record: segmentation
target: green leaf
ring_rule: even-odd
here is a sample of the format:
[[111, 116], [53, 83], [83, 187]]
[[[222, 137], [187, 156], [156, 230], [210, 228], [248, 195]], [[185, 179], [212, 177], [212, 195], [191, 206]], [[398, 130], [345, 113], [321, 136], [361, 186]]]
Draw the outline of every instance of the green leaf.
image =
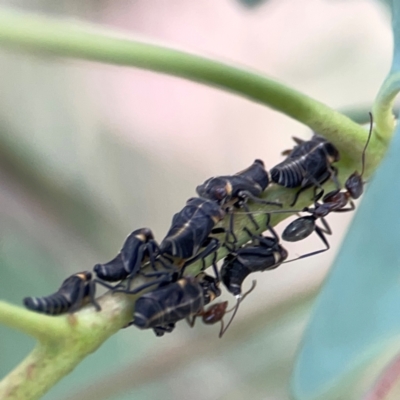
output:
[[[400, 307], [400, 229], [400, 209], [396, 200], [400, 195], [400, 128], [399, 126], [388, 154], [369, 187], [325, 286], [317, 301], [317, 304], [295, 367], [293, 378], [293, 389], [296, 399], [325, 399], [349, 398], [349, 393], [357, 387], [356, 383], [360, 378], [359, 374], [390, 347], [394, 350], [393, 343], [400, 333], [400, 320], [398, 311]], [[393, 128], [392, 105], [395, 96], [400, 89], [400, 2], [394, 1], [392, 5], [395, 48], [391, 70], [380, 91], [374, 109], [376, 128], [382, 138], [389, 138]]]
[[396, 200], [400, 195], [400, 157], [400, 129], [398, 129], [387, 157], [373, 179], [356, 216], [331, 273], [317, 301], [316, 307], [294, 370], [293, 387], [296, 399], [325, 399], [336, 398], [344, 380], [364, 365], [368, 365], [372, 356], [377, 356], [400, 331], [400, 265], [400, 208]]
[[373, 112], [376, 128], [381, 135], [386, 138], [389, 138], [394, 126], [394, 120], [392, 112], [394, 99], [400, 90], [400, 3], [396, 0], [392, 0], [391, 2], [393, 36], [394, 40], [394, 47], [392, 65], [390, 71], [381, 88], [377, 96], [374, 106]]

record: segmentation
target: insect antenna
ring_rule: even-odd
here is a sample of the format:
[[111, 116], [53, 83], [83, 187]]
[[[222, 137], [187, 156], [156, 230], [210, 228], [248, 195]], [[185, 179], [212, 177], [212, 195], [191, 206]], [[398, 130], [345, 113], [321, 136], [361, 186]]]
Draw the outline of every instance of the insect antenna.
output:
[[238, 310], [240, 303], [244, 300], [247, 295], [253, 291], [256, 286], [257, 281], [253, 279], [251, 288], [245, 293], [245, 294], [237, 296], [237, 302], [235, 306], [231, 309], [226, 312], [227, 313], [234, 311], [229, 321], [226, 326], [225, 328], [223, 320], [221, 320], [221, 329], [219, 334], [219, 338], [221, 338], [227, 330], [232, 322]]
[[365, 159], [366, 151], [370, 141], [372, 135], [373, 127], [373, 117], [371, 112], [369, 112], [370, 122], [370, 127], [367, 141], [365, 146], [363, 150], [362, 157], [362, 168], [360, 176], [363, 176], [365, 168]]

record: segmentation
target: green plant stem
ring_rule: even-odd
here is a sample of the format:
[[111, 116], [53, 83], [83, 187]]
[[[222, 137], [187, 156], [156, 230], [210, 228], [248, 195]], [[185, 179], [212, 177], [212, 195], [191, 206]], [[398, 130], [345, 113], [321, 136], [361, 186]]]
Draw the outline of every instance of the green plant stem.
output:
[[[21, 318], [21, 322], [17, 328], [28, 334], [33, 334], [37, 332], [30, 327], [43, 323], [45, 329], [49, 329], [53, 336], [48, 340], [40, 334], [40, 341], [28, 357], [0, 382], [0, 398], [4, 400], [33, 400], [38, 399], [52, 387], [61, 378], [71, 372], [80, 361], [95, 350], [109, 337], [130, 321], [132, 313], [133, 298], [126, 296], [110, 294], [99, 299], [103, 310], [98, 313], [91, 307], [87, 307], [75, 314], [56, 317], [48, 317], [3, 303], [1, 310], [11, 311], [14, 307], [13, 313]], [[10, 326], [15, 327], [14, 319], [2, 318], [2, 322]], [[62, 327], [62, 332], [58, 335], [58, 327]]]
[[27, 310], [2, 301], [0, 301], [0, 322], [12, 328], [19, 330], [32, 336], [41, 341], [50, 341], [56, 338], [64, 335], [65, 329], [65, 325], [56, 319], [46, 315], [33, 313]]
[[376, 133], [383, 138], [386, 142], [390, 141], [392, 132], [393, 132], [395, 125], [395, 118], [393, 114], [393, 103], [400, 89], [400, 72], [392, 74], [389, 74], [381, 87], [381, 88], [374, 103], [373, 113], [375, 120]]
[[[25, 14], [6, 11], [3, 8], [0, 12], [0, 44], [19, 51], [39, 52], [54, 56], [69, 57], [120, 65], [131, 66], [170, 74], [224, 89], [273, 108], [305, 124], [334, 143], [340, 151], [347, 152], [349, 157], [353, 155], [347, 149], [352, 148], [357, 153], [361, 152], [365, 135], [364, 129], [345, 116], [323, 104], [297, 91], [261, 74], [189, 53], [153, 44], [140, 42], [115, 35], [115, 32], [108, 32], [98, 27], [76, 22], [69, 22]], [[375, 143], [374, 148], [381, 159], [386, 146]]]

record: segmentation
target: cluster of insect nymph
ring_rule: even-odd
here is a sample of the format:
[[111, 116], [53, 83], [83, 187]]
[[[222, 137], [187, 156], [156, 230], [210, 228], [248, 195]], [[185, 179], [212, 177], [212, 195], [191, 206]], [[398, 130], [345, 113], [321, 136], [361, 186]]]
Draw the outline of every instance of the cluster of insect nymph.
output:
[[[364, 184], [363, 177], [365, 162], [365, 154], [372, 132], [372, 115], [371, 125], [361, 160], [361, 172], [356, 171], [348, 177], [343, 188], [339, 184], [334, 163], [340, 159], [338, 150], [324, 138], [315, 134], [308, 142], [294, 137], [295, 147], [282, 153], [286, 158], [268, 172], [262, 160], [257, 159], [246, 169], [233, 175], [212, 177], [196, 188], [198, 196], [188, 200], [182, 210], [173, 216], [171, 227], [159, 245], [149, 228], [137, 229], [128, 236], [116, 257], [107, 263], [94, 265], [94, 273], [87, 271], [77, 273], [67, 278], [55, 294], [44, 297], [28, 297], [24, 299], [25, 306], [31, 310], [52, 315], [75, 312], [90, 301], [97, 310], [101, 309], [95, 298], [95, 287], [99, 284], [115, 292], [123, 292], [130, 295], [143, 293], [136, 300], [132, 321], [128, 324], [143, 329], [152, 329], [158, 337], [172, 331], [178, 321], [186, 319], [192, 327], [199, 316], [207, 324], [220, 323], [220, 338], [231, 324], [242, 300], [256, 287], [256, 280], [246, 293], [242, 294], [242, 285], [248, 274], [274, 269], [284, 263], [311, 256], [325, 251], [330, 248], [326, 235], [331, 235], [331, 230], [325, 218], [329, 213], [355, 210], [353, 200], [361, 196]], [[282, 210], [282, 203], [264, 200], [260, 196], [271, 183], [289, 188], [298, 188], [291, 204], [293, 208], [301, 191], [311, 188], [313, 192], [313, 205], [297, 211], [304, 214], [286, 226], [281, 236], [282, 240], [292, 242], [304, 239], [315, 231], [325, 248], [288, 260], [288, 251], [281, 245], [280, 238], [270, 224], [270, 215], [274, 213], [297, 212], [292, 209]], [[272, 211], [266, 212], [266, 221], [263, 230], [248, 207], [251, 202], [269, 205]], [[239, 246], [234, 221], [238, 213], [245, 214], [249, 224], [242, 229], [248, 239], [247, 243]], [[235, 306], [228, 311], [228, 301], [211, 303], [221, 295], [221, 282], [236, 299]], [[202, 271], [195, 277], [187, 273], [187, 267], [197, 261], [202, 261]], [[219, 270], [217, 264], [217, 251], [224, 246], [228, 253]], [[212, 260], [213, 276], [204, 273], [206, 257]], [[330, 179], [336, 188], [326, 194], [321, 185]], [[138, 285], [131, 285], [139, 276], [145, 280]], [[224, 316], [230, 312], [229, 322], [224, 324]], [[262, 230], [268, 234], [254, 234]], [[219, 223], [226, 218], [225, 225]]]

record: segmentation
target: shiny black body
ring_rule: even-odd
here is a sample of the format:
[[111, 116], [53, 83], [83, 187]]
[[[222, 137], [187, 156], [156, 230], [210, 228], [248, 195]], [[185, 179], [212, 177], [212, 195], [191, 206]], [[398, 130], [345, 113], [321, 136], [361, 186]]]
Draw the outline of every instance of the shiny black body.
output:
[[[219, 248], [219, 241], [211, 238], [209, 236], [216, 224], [223, 219], [225, 213], [218, 204], [210, 200], [201, 198], [190, 198], [187, 202], [184, 208], [178, 213], [174, 215], [171, 226], [166, 236], [161, 243], [160, 250], [161, 254], [186, 260], [195, 258], [198, 259], [207, 256]], [[204, 249], [199, 253], [200, 248]]]
[[114, 282], [122, 280], [128, 277], [133, 278], [140, 270], [142, 263], [149, 258], [151, 266], [155, 269], [155, 260], [159, 253], [159, 247], [154, 238], [153, 234], [149, 228], [142, 228], [134, 231], [127, 237], [121, 250], [117, 256], [112, 260], [105, 264], [99, 264], [95, 265], [94, 270], [98, 278], [110, 282]]
[[[290, 223], [285, 229], [282, 234], [282, 239], [286, 241], [293, 242], [299, 241], [304, 239], [310, 235], [315, 231], [322, 241], [326, 247], [324, 249], [316, 251], [302, 255], [295, 259], [300, 259], [321, 253], [329, 250], [330, 246], [328, 241], [325, 236], [325, 234], [331, 235], [332, 232], [328, 224], [322, 216], [318, 216], [314, 214], [316, 211], [310, 208], [305, 208], [304, 211], [311, 212], [311, 215], [306, 216], [298, 218]], [[318, 226], [316, 222], [319, 218], [320, 222], [321, 220], [322, 226]], [[319, 209], [321, 212], [326, 210]]]
[[64, 280], [61, 286], [57, 292], [51, 295], [44, 297], [28, 297], [23, 300], [25, 306], [30, 310], [51, 315], [58, 315], [63, 313], [76, 311], [81, 307], [82, 307], [89, 299], [99, 312], [100, 307], [94, 299], [95, 291], [95, 286], [91, 280], [92, 276], [91, 272], [85, 271], [73, 275]]
[[[289, 154], [285, 160], [274, 167], [270, 171], [272, 181], [287, 188], [292, 188], [301, 187], [300, 191], [313, 186], [319, 186], [324, 182], [331, 177], [336, 178], [336, 170], [332, 167], [332, 163], [338, 161], [340, 157], [338, 151], [330, 142], [318, 135], [314, 135], [310, 141], [306, 141], [296, 140], [297, 145]], [[297, 194], [293, 204], [296, 202], [298, 194]]]
[[205, 274], [201, 274], [197, 277], [184, 277], [175, 282], [169, 283], [143, 295], [136, 301], [132, 324], [141, 329], [147, 329], [152, 328], [157, 336], [161, 336], [166, 332], [170, 332], [174, 329], [176, 322], [195, 315], [203, 311], [203, 307], [216, 297], [220, 296], [221, 292], [215, 279]]
[[213, 177], [204, 182], [202, 185], [197, 186], [196, 190], [199, 196], [216, 202], [221, 205], [231, 202], [235, 205], [246, 200], [249, 197], [259, 197], [269, 184], [270, 180], [268, 172], [266, 171], [262, 160], [257, 159], [250, 167], [232, 176], [225, 176]]
[[[224, 207], [226, 211], [231, 211], [231, 207], [239, 208], [243, 208], [247, 211], [249, 211], [246, 203], [248, 199], [252, 200], [259, 203], [280, 206], [282, 204], [264, 200], [259, 197], [269, 184], [270, 180], [269, 173], [265, 169], [263, 161], [257, 158], [250, 167], [232, 176], [226, 176], [212, 177], [196, 188], [197, 193], [202, 197], [213, 201]], [[226, 242], [231, 243], [236, 243], [236, 237], [233, 231], [233, 213], [230, 213], [230, 226], [226, 238]], [[260, 229], [258, 225], [250, 213], [247, 215], [257, 230]], [[233, 240], [228, 237], [231, 235]]]
[[258, 236], [252, 235], [252, 242], [239, 249], [235, 253], [231, 253], [225, 258], [220, 272], [222, 281], [230, 293], [236, 296], [241, 295], [241, 287], [243, 282], [248, 275], [254, 272], [262, 272], [268, 270], [277, 268], [287, 258], [288, 253], [279, 243], [279, 239], [274, 230], [270, 227], [273, 237], [263, 236]]

